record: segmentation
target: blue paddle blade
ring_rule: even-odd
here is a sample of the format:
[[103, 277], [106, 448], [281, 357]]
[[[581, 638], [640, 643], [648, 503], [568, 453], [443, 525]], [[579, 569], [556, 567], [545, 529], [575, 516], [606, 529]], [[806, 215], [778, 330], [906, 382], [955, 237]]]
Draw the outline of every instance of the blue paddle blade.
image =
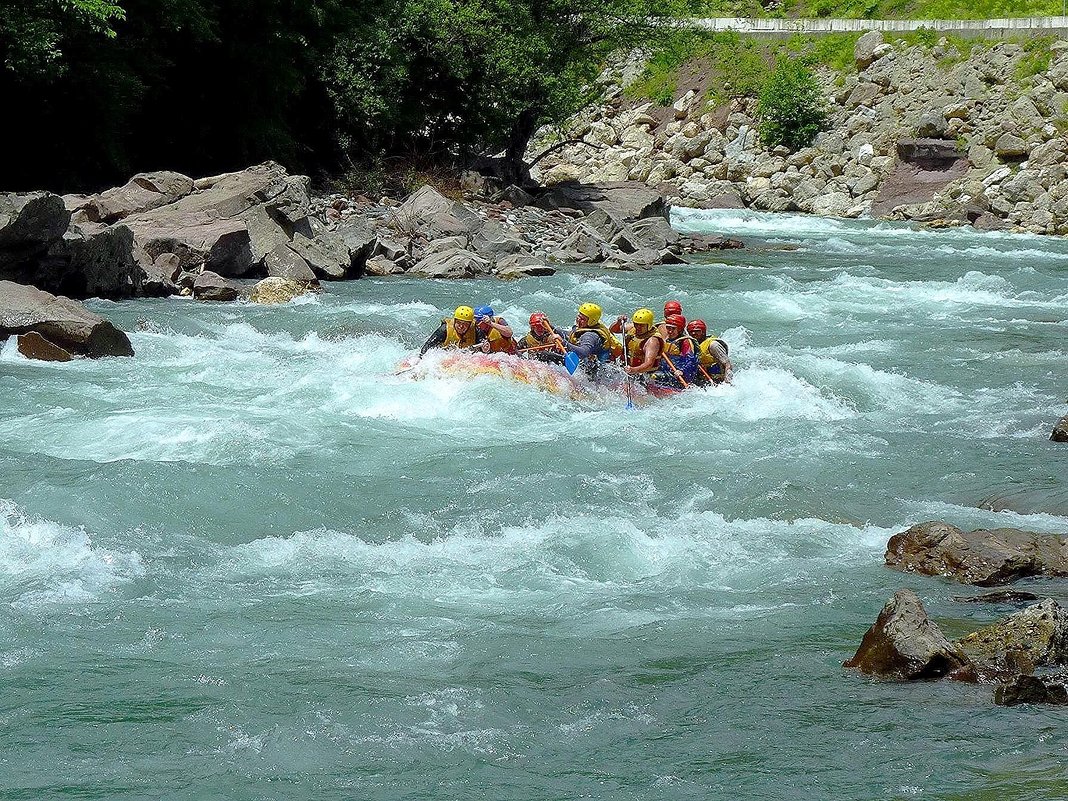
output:
[[580, 359], [576, 353], [572, 352], [568, 352], [565, 357], [564, 363], [569, 374], [574, 375], [580, 364]]

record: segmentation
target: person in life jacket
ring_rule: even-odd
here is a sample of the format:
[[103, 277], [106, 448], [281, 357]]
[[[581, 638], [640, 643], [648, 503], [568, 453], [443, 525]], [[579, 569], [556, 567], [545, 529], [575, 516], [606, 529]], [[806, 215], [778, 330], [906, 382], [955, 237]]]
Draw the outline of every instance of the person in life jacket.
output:
[[476, 335], [480, 350], [485, 353], [499, 353], [516, 354], [517, 346], [513, 336], [513, 331], [504, 318], [495, 315], [494, 310], [489, 306], [482, 305], [474, 309]]
[[661, 368], [662, 357], [664, 349], [664, 339], [654, 324], [655, 320], [652, 310], [645, 308], [635, 311], [629, 326], [625, 317], [619, 317], [610, 329], [614, 333], [623, 333], [626, 349], [624, 370], [628, 375], [642, 376], [654, 373]]
[[681, 389], [694, 381], [695, 375], [699, 372], [697, 352], [699, 345], [687, 331], [686, 319], [680, 314], [669, 314], [657, 330], [664, 339], [663, 369], [655, 375], [657, 382], [667, 386], [673, 386]]
[[436, 347], [460, 349], [470, 348], [476, 344], [476, 333], [474, 324], [475, 312], [471, 306], [458, 306], [452, 317], [442, 319], [441, 324], [427, 340], [419, 353], [420, 358], [429, 350]]
[[551, 325], [545, 313], [541, 312], [534, 312], [529, 319], [530, 331], [518, 340], [518, 346], [520, 355], [526, 358], [557, 364], [563, 363], [566, 350], [564, 343], [566, 333], [562, 330]]
[[565, 346], [568, 351], [574, 353], [578, 356], [585, 371], [592, 376], [600, 364], [612, 361], [622, 355], [623, 350], [622, 346], [610, 330], [601, 321], [602, 309], [599, 305], [591, 302], [584, 302], [578, 307], [575, 323], [566, 337]]
[[687, 332], [699, 343], [697, 354], [700, 367], [695, 379], [698, 384], [707, 384], [710, 380], [712, 384], [730, 383], [734, 371], [729, 357], [728, 346], [725, 341], [715, 336], [709, 337], [707, 333], [707, 328], [704, 320], [694, 319], [687, 327]]

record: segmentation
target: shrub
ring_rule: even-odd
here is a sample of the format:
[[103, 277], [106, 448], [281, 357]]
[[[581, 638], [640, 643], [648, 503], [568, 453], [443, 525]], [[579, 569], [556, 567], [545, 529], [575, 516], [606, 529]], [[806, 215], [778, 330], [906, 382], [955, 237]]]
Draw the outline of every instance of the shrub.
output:
[[781, 58], [761, 91], [757, 111], [761, 141], [769, 148], [784, 145], [793, 151], [810, 145], [823, 126], [825, 119], [824, 101], [820, 87], [812, 73], [797, 59]]

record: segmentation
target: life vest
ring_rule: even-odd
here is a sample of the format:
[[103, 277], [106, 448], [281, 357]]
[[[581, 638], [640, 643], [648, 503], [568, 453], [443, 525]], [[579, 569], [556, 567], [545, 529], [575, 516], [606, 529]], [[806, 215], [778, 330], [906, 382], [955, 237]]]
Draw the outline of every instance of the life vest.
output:
[[576, 345], [583, 334], [591, 331], [597, 333], [601, 339], [600, 349], [593, 355], [601, 362], [609, 362], [622, 355], [623, 349], [621, 344], [607, 327], [603, 323], [599, 323], [595, 326], [582, 328], [576, 326], [571, 329], [568, 339], [571, 344]]
[[446, 328], [446, 337], [442, 347], [445, 348], [467, 348], [473, 346], [476, 342], [476, 332], [474, 324], [469, 325], [467, 332], [462, 336], [455, 330], [453, 318], [446, 318], [442, 321]]
[[627, 338], [627, 362], [629, 366], [634, 367], [641, 365], [645, 361], [644, 350], [645, 343], [651, 338], [655, 338], [661, 342], [661, 354], [663, 354], [664, 348], [664, 340], [655, 327], [650, 326], [649, 330], [645, 333], [641, 335], [635, 334], [630, 334]]
[[539, 339], [532, 331], [521, 337], [517, 345], [522, 349], [545, 346], [549, 344], [549, 338], [547, 335], [545, 339]]
[[717, 343], [721, 345], [726, 353], [729, 347], [725, 341], [714, 336], [711, 336], [700, 343], [698, 353], [700, 364], [711, 377], [719, 376], [723, 375], [723, 366], [715, 357], [711, 352], [710, 348], [713, 343]]
[[671, 340], [665, 340], [664, 354], [674, 359], [674, 358], [683, 354], [683, 343], [690, 342], [689, 354], [695, 354], [700, 345], [697, 341], [688, 335], [684, 334]]
[[[517, 344], [512, 336], [506, 338], [497, 330], [492, 327], [485, 338], [489, 343], [489, 353], [500, 353], [515, 354], [517, 350]], [[501, 324], [506, 324], [505, 320], [501, 317], [494, 317], [494, 322]]]

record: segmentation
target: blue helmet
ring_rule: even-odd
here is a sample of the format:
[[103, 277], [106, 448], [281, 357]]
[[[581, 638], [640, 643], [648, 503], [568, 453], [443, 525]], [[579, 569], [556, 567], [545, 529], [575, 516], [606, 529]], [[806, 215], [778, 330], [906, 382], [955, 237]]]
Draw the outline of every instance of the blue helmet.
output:
[[491, 318], [495, 316], [493, 308], [487, 305], [483, 305], [475, 308], [474, 312], [476, 320], [480, 320], [486, 318]]

